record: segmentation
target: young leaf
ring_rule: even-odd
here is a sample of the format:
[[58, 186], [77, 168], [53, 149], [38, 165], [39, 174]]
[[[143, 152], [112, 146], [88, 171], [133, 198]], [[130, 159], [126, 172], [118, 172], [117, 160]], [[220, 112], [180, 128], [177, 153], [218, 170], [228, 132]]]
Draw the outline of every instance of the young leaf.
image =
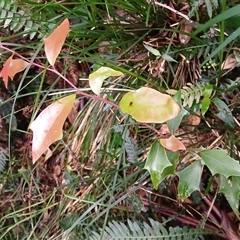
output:
[[175, 152], [179, 150], [186, 150], [186, 148], [183, 143], [174, 136], [172, 135], [170, 138], [166, 138], [160, 139], [160, 142], [163, 147], [171, 151]]
[[21, 59], [12, 59], [13, 57], [13, 55], [9, 57], [5, 63], [3, 68], [0, 73], [0, 77], [2, 77], [6, 88], [8, 87], [8, 77], [12, 79], [12, 81], [16, 73], [23, 71], [25, 68], [29, 66], [29, 63]]
[[191, 195], [192, 192], [201, 190], [200, 189], [199, 186], [200, 186], [200, 182], [202, 173], [202, 165], [200, 161], [195, 161], [194, 163], [187, 167], [183, 170], [175, 174], [179, 177], [178, 194], [180, 199], [183, 200]]
[[150, 46], [144, 44], [144, 47], [151, 53], [156, 56], [161, 56], [160, 52], [156, 49]]
[[223, 193], [234, 212], [238, 215], [238, 211], [240, 192], [240, 177], [232, 177], [231, 182], [228, 182], [231, 180], [229, 180], [224, 176], [220, 174], [220, 187], [219, 192]]
[[123, 96], [120, 102], [120, 108], [122, 112], [130, 114], [133, 118], [139, 122], [152, 123], [162, 123], [177, 116], [181, 109], [179, 105], [174, 101], [172, 97], [166, 94], [161, 93], [153, 89], [145, 87], [143, 87], [133, 92], [129, 92]]
[[29, 128], [33, 131], [32, 157], [33, 163], [34, 163], [40, 158], [42, 154], [48, 150], [49, 146], [56, 141], [62, 138], [62, 131], [63, 125], [73, 106], [76, 94], [73, 94], [58, 100], [50, 105], [40, 113], [36, 119], [31, 123]]
[[50, 36], [44, 39], [44, 43], [45, 53], [50, 65], [54, 66], [56, 60], [59, 54], [67, 36], [69, 32], [69, 21], [70, 20], [66, 19], [50, 34]]
[[208, 110], [211, 102], [211, 101], [209, 97], [204, 97], [201, 101], [201, 109], [202, 115], [203, 117]]
[[158, 141], [157, 141], [152, 144], [152, 145], [145, 164], [144, 169], [148, 170], [150, 174], [153, 185], [156, 190], [159, 184], [162, 179], [162, 174], [164, 170], [165, 169], [170, 166], [172, 166], [172, 164], [169, 160], [168, 158], [165, 150]]
[[219, 173], [223, 175], [227, 178], [230, 176], [240, 176], [240, 166], [238, 162], [234, 159], [227, 155], [226, 151], [222, 150], [204, 150], [200, 152], [200, 156], [213, 175], [216, 175], [214, 174]]
[[114, 70], [108, 67], [100, 67], [99, 69], [89, 75], [89, 83], [90, 87], [95, 94], [99, 95], [102, 85], [103, 81], [109, 77], [120, 76], [123, 74], [122, 72]]

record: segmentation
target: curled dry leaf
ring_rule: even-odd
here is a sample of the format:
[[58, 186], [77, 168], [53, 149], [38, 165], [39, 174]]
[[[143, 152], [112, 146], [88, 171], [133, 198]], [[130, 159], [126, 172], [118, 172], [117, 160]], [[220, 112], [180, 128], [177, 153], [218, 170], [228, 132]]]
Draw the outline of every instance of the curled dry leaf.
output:
[[79, 108], [81, 101], [80, 99], [76, 99], [74, 102], [74, 104], [68, 116], [68, 119], [71, 124], [73, 124], [76, 118], [79, 111]]
[[33, 131], [32, 155], [32, 160], [34, 164], [42, 155], [42, 154], [46, 152], [51, 144], [58, 140], [62, 138], [62, 131], [63, 125], [71, 110], [73, 106], [76, 94], [74, 94], [60, 99], [50, 105], [41, 112], [35, 120], [31, 123], [29, 128]]
[[171, 151], [175, 152], [179, 150], [186, 150], [186, 148], [183, 143], [174, 136], [173, 135], [169, 138], [164, 138], [159, 140], [162, 146], [167, 149]]
[[235, 68], [236, 67], [238, 63], [233, 53], [229, 55], [228, 55], [226, 59], [222, 64], [221, 69], [225, 70], [227, 69], [231, 69], [231, 70]]
[[23, 71], [24, 69], [30, 65], [29, 63], [21, 59], [13, 59], [13, 55], [9, 57], [5, 63], [3, 68], [0, 73], [0, 77], [2, 77], [6, 88], [8, 87], [8, 77], [11, 78], [12, 81], [16, 73]]
[[[180, 31], [185, 32], [189, 34], [191, 34], [193, 31], [193, 27], [189, 24], [185, 22], [183, 22], [180, 27]], [[179, 39], [182, 44], [186, 45], [191, 39], [191, 37], [187, 35], [180, 33], [179, 35]]]
[[64, 43], [69, 32], [69, 21], [70, 20], [66, 19], [50, 34], [50, 36], [44, 39], [44, 43], [45, 53], [49, 62], [53, 67], [59, 54]]

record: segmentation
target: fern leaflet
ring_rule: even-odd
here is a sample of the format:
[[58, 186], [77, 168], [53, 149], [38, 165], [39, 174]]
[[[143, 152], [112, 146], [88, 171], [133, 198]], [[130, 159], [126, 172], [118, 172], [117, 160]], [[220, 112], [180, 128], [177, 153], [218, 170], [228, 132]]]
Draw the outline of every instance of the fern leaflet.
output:
[[138, 239], [145, 240], [151, 240], [155, 239], [167, 240], [175, 239], [182, 240], [191, 240], [195, 239], [204, 240], [203, 235], [213, 234], [209, 232], [199, 228], [191, 229], [184, 227], [183, 228], [177, 227], [171, 227], [167, 229], [160, 223], [149, 218], [150, 225], [145, 222], [141, 224], [135, 221], [131, 222], [128, 218], [127, 222], [127, 226], [125, 223], [121, 222], [111, 221], [105, 229], [100, 229], [100, 233], [93, 231], [91, 232], [89, 240], [100, 240], [98, 239], [107, 240], [119, 240], [123, 239], [128, 240]]

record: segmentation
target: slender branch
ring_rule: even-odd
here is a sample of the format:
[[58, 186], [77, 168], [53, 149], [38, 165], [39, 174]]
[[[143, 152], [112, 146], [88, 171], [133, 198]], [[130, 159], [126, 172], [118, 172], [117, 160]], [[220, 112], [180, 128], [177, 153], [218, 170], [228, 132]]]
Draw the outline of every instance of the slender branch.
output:
[[[193, 22], [188, 16], [174, 9], [169, 6], [168, 6], [165, 4], [160, 3], [156, 1], [154, 1], [154, 4], [161, 7], [165, 8], [184, 18], [190, 22]], [[153, 2], [150, 0], [148, 0], [149, 5], [151, 3]]]
[[[82, 91], [78, 88], [70, 81], [53, 67], [53, 68], [48, 67], [47, 70], [56, 74], [69, 84], [72, 88], [73, 87], [76, 92], [76, 94], [82, 95], [93, 99], [101, 101], [114, 107], [119, 110], [119, 106], [116, 104], [100, 96], [89, 94], [83, 91]], [[1, 42], [0, 44], [0, 48], [8, 51], [22, 59], [30, 64], [40, 68], [45, 70], [45, 66], [41, 65], [31, 61], [28, 59], [7, 47], [3, 46]], [[150, 125], [146, 123], [139, 123], [144, 126], [145, 126], [153, 131], [158, 135], [159, 135], [159, 131]]]

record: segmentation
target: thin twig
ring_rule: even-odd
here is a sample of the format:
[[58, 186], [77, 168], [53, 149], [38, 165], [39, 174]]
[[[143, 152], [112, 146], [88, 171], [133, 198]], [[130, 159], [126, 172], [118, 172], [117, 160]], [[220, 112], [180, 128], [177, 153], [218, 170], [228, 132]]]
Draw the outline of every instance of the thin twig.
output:
[[[160, 3], [156, 1], [154, 1], [154, 4], [161, 7], [165, 8], [175, 13], [176, 14], [180, 15], [182, 17], [192, 23], [193, 21], [186, 15], [174, 9], [169, 6], [168, 6], [165, 4]], [[152, 1], [150, 0], [148, 0], [148, 3], [152, 3]]]

